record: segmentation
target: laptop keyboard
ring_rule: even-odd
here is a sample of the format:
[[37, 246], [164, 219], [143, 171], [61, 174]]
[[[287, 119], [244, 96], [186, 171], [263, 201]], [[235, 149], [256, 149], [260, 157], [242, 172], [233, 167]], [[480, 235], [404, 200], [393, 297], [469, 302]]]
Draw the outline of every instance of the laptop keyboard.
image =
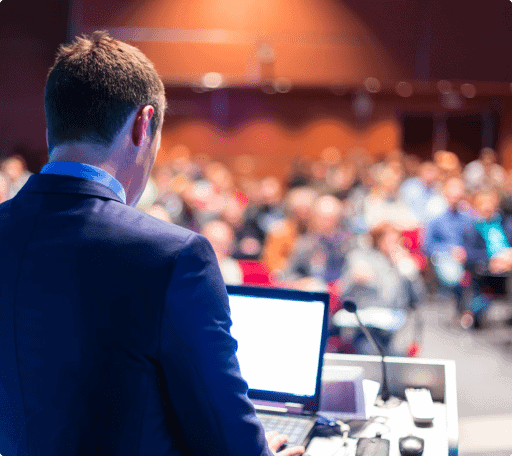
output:
[[263, 414], [257, 414], [266, 432], [275, 431], [279, 433], [288, 436], [287, 446], [292, 446], [303, 445], [306, 438], [312, 429], [315, 423], [314, 419], [302, 417], [296, 417], [275, 415]]

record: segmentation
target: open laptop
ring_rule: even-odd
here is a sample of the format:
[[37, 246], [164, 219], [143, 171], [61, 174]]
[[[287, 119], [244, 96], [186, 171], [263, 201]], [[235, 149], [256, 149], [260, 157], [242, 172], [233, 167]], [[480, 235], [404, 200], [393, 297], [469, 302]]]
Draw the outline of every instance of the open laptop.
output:
[[241, 286], [227, 286], [231, 311], [232, 326], [231, 333], [238, 342], [237, 354], [242, 375], [249, 385], [248, 394], [266, 431], [274, 430], [289, 437], [288, 446], [306, 445], [313, 431], [320, 400], [321, 377], [325, 344], [327, 333], [327, 322], [329, 299], [329, 293], [310, 292], [272, 288], [265, 288]]

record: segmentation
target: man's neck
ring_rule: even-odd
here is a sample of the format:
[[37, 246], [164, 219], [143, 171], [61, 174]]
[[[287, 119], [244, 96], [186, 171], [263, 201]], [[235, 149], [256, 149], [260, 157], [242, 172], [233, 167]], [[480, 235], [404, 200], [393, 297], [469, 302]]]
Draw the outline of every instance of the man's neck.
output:
[[117, 170], [109, 161], [111, 154], [109, 149], [98, 145], [94, 145], [87, 143], [75, 143], [71, 145], [60, 145], [53, 148], [50, 153], [49, 163], [62, 161], [67, 162], [75, 162], [82, 163], [98, 167], [106, 171], [114, 177], [117, 177]]

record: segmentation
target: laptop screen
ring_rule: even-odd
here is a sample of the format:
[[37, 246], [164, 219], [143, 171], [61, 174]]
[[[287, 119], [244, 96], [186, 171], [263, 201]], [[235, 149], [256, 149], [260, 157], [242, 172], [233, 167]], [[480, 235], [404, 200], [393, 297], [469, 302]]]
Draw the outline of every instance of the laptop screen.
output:
[[252, 390], [281, 393], [291, 396], [310, 398], [318, 394], [319, 383], [325, 338], [325, 326], [328, 301], [328, 293], [315, 293], [269, 288], [241, 287], [227, 286], [228, 290], [232, 323], [231, 333], [238, 342], [237, 354], [242, 375]]

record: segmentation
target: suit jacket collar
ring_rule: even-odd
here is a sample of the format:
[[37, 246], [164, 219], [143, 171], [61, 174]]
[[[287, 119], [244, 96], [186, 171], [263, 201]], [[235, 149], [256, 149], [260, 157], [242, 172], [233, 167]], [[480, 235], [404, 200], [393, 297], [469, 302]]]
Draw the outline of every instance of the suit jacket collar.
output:
[[33, 174], [19, 192], [46, 193], [57, 193], [80, 194], [110, 199], [117, 201], [124, 204], [117, 194], [103, 184], [88, 179], [62, 175], [48, 174]]

